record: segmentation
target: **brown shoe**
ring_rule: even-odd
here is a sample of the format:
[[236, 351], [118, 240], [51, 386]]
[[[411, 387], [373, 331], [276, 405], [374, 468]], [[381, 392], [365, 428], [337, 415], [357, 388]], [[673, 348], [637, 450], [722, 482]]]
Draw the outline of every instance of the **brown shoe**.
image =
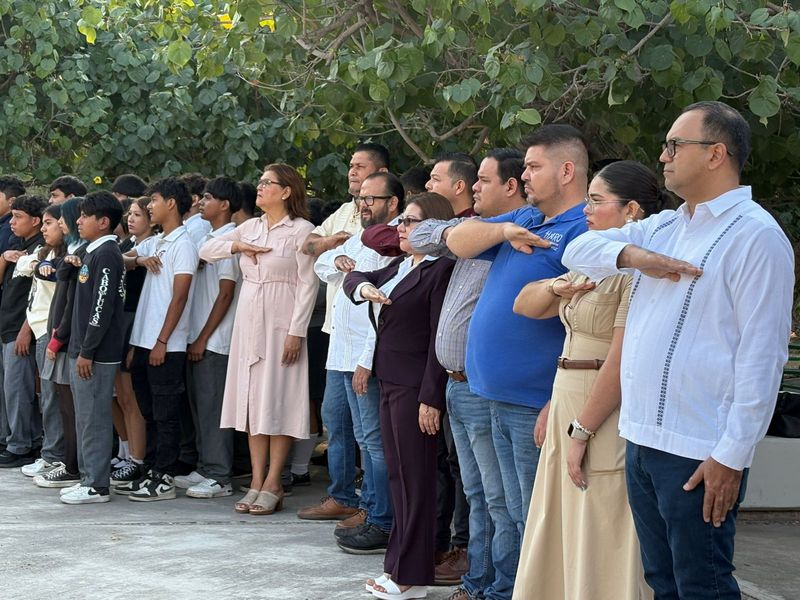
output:
[[469, 567], [466, 549], [456, 547], [450, 552], [448, 557], [440, 564], [435, 567], [435, 580], [434, 585], [443, 586], [458, 585], [461, 581], [461, 577], [467, 572]]
[[341, 520], [355, 515], [359, 509], [343, 506], [330, 496], [325, 496], [318, 505], [303, 508], [299, 510], [297, 514], [298, 518], [308, 520]]
[[366, 522], [367, 515], [367, 511], [363, 509], [358, 509], [358, 511], [353, 515], [337, 523], [335, 530], [347, 529], [351, 529], [356, 527]]

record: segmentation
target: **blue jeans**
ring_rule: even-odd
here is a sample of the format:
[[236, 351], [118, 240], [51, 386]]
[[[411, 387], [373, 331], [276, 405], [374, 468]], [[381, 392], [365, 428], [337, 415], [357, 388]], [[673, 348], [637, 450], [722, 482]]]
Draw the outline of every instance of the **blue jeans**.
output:
[[355, 492], [355, 444], [354, 427], [348, 401], [346, 384], [347, 372], [328, 370], [326, 376], [326, 382], [321, 412], [328, 435], [328, 448], [327, 453], [328, 469], [331, 482], [328, 488], [328, 494], [341, 505], [352, 508], [359, 506], [359, 499]]
[[640, 545], [646, 581], [655, 592], [655, 600], [740, 600], [741, 594], [733, 573], [735, 523], [739, 505], [744, 498], [747, 474], [745, 469], [736, 505], [719, 528], [703, 521], [702, 514], [704, 488], [702, 484], [689, 493], [681, 488], [701, 462], [628, 442], [626, 450], [626, 476], [629, 500]]
[[506, 503], [510, 517], [517, 527], [521, 540], [524, 536], [524, 530], [531, 498], [535, 476], [539, 458], [539, 450], [534, 443], [533, 432], [540, 409], [496, 401], [489, 401], [493, 441], [496, 451], [506, 495]]
[[512, 595], [521, 542], [520, 534], [507, 509], [502, 476], [492, 437], [492, 428], [489, 401], [470, 392], [468, 383], [449, 380], [447, 388], [447, 411], [460, 466], [463, 487], [469, 506], [469, 543], [467, 549], [470, 570], [462, 577], [462, 584], [471, 597], [479, 597], [489, 600], [511, 599]]
[[364, 474], [361, 491], [361, 507], [368, 512], [367, 521], [387, 532], [392, 529], [393, 515], [390, 495], [388, 473], [385, 460], [380, 425], [380, 392], [377, 379], [373, 377], [369, 378], [367, 394], [358, 396], [352, 388], [352, 372], [342, 372], [353, 424], [355, 439], [361, 449]]

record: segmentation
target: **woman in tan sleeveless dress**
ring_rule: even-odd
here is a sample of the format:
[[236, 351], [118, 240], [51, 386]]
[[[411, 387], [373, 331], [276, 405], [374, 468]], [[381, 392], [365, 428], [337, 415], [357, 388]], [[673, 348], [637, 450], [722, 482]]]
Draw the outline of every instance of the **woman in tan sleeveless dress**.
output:
[[[619, 362], [632, 278], [620, 275], [593, 282], [573, 271], [556, 279], [530, 283], [517, 298], [514, 311], [534, 319], [559, 315], [567, 332], [548, 410], [546, 433], [542, 448], [520, 558], [513, 598], [519, 600], [642, 600], [654, 597], [644, 579], [639, 547], [627, 498], [624, 469], [625, 443], [618, 434], [620, 392]], [[584, 210], [590, 230], [619, 227], [663, 209], [663, 198], [652, 171], [633, 161], [621, 161], [604, 167], [592, 181]]]

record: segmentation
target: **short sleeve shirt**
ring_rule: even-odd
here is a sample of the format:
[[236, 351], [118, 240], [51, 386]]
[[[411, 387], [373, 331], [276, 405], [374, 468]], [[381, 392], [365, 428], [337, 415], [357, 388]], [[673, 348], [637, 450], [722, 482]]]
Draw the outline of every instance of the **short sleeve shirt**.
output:
[[513, 304], [521, 289], [530, 282], [559, 276], [568, 270], [561, 264], [561, 257], [569, 241], [587, 230], [582, 203], [547, 221], [541, 212], [529, 205], [485, 221], [492, 223], [514, 222], [552, 243], [548, 249], [535, 248], [531, 254], [518, 253], [507, 241], [492, 248], [476, 258], [492, 261], [483, 291], [478, 301], [469, 326], [467, 341], [466, 370], [471, 391], [485, 398], [533, 408], [542, 408], [550, 398], [558, 357], [564, 342], [564, 329], [558, 317], [546, 319], [531, 319], [513, 313]]
[[[165, 237], [163, 233], [145, 239], [135, 248], [138, 256], [158, 256], [162, 264], [160, 272], [155, 274], [148, 271], [141, 294], [133, 326], [130, 345], [150, 349], [155, 346], [165, 318], [167, 309], [172, 299], [174, 279], [176, 275], [186, 274], [194, 276], [197, 270], [199, 260], [197, 250], [187, 233], [185, 227], [180, 226]], [[188, 342], [193, 291], [192, 285], [185, 308], [167, 343], [167, 352], [185, 352]]]
[[[234, 318], [241, 278], [241, 272], [238, 261], [238, 256], [209, 263], [202, 261], [199, 266], [193, 282], [193, 295], [190, 314], [190, 323], [189, 344], [196, 340], [206, 323], [219, 294], [219, 284], [221, 280], [229, 280], [237, 283], [234, 298], [228, 311], [210, 337], [206, 346], [207, 350], [220, 354], [229, 354]], [[235, 224], [229, 223], [215, 230], [210, 232], [200, 239], [197, 245], [198, 250], [208, 240], [221, 236], [235, 229]]]

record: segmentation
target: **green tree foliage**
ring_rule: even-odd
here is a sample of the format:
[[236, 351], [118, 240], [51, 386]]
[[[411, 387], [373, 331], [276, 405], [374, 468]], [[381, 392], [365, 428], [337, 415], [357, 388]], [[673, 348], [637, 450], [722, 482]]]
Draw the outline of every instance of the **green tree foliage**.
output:
[[[488, 146], [515, 144], [540, 121], [566, 120], [582, 127], [591, 137], [595, 157], [631, 157], [655, 166], [665, 132], [682, 106], [698, 100], [721, 99], [741, 109], [754, 127], [754, 154], [745, 176], [761, 198], [792, 197], [798, 189], [800, 133], [800, 14], [789, 6], [751, 0], [410, 0], [224, 0], [70, 0], [58, 3], [27, 0], [0, 0], [4, 39], [0, 49], [0, 92], [7, 118], [0, 125], [6, 143], [0, 157], [10, 168], [43, 179], [65, 169], [86, 173], [134, 170], [154, 175], [192, 169], [245, 174], [278, 157], [305, 168], [315, 190], [326, 195], [344, 194], [344, 160], [351, 145], [368, 137], [389, 145], [396, 157], [396, 171], [416, 162], [427, 162], [440, 151], [458, 149], [479, 153]], [[800, 211], [796, 202], [777, 204], [785, 221], [797, 223]]]

